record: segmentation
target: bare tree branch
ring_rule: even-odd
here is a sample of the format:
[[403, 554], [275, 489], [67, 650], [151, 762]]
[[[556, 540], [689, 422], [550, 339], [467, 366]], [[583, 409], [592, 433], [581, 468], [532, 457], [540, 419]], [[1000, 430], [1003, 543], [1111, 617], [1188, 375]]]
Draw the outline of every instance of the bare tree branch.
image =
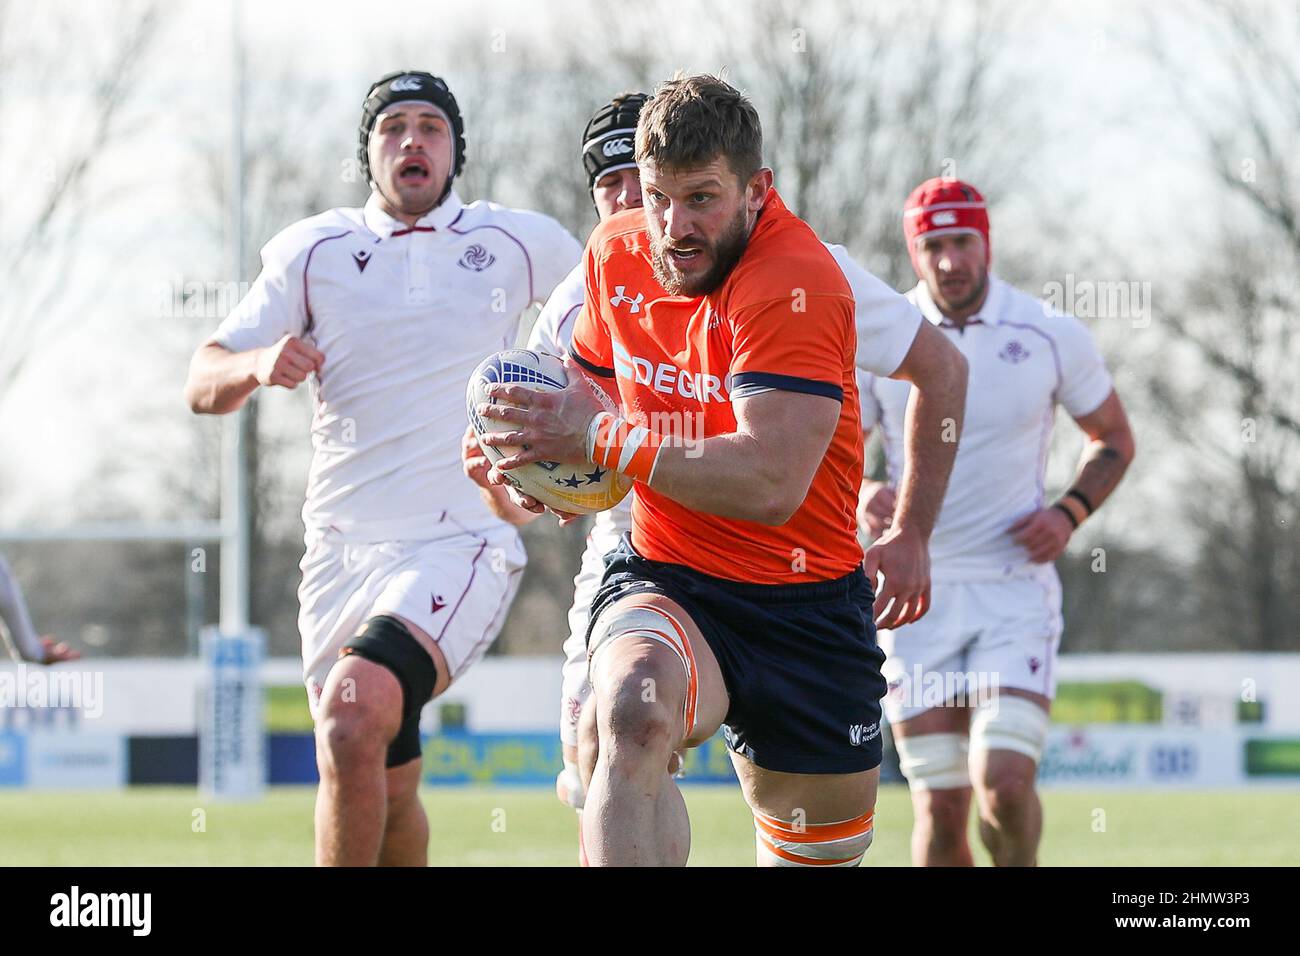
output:
[[[76, 287], [78, 228], [100, 200], [86, 197], [86, 187], [112, 147], [123, 140], [129, 131], [125, 114], [137, 97], [145, 55], [156, 42], [163, 17], [156, 2], [131, 5], [113, 19], [117, 32], [107, 40], [107, 53], [97, 61], [89, 55], [82, 59], [89, 81], [89, 127], [69, 136], [67, 145], [56, 150], [65, 159], [42, 190], [41, 180], [22, 159], [12, 165], [27, 171], [26, 179], [38, 192], [27, 219], [6, 223], [0, 255], [6, 299], [4, 314], [0, 316], [0, 337], [6, 344], [0, 359], [0, 401], [34, 353], [77, 310], [57, 308]], [[17, 86], [62, 95], [57, 85], [46, 81], [62, 69], [60, 59], [39, 46], [23, 50], [13, 38], [19, 8], [7, 2], [0, 6], [0, 89]], [[90, 44], [92, 27], [64, 6], [41, 7], [52, 21], [53, 44], [62, 49], [83, 49]]]

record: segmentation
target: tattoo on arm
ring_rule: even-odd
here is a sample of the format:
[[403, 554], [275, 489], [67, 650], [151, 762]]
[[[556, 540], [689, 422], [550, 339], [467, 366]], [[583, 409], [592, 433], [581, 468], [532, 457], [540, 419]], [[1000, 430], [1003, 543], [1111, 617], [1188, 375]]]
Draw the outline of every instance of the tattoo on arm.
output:
[[1085, 450], [1078, 474], [1072, 487], [1076, 488], [1087, 497], [1094, 509], [1099, 508], [1119, 483], [1127, 469], [1127, 464], [1117, 450], [1102, 443], [1093, 443]]

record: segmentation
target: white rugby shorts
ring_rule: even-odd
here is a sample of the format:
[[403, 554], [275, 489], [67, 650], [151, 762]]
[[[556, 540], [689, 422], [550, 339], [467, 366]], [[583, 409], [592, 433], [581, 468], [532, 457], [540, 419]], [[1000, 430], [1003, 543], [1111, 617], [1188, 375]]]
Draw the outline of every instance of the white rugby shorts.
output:
[[338, 658], [340, 649], [375, 615], [395, 614], [417, 625], [433, 638], [445, 656], [453, 682], [481, 657], [499, 633], [516, 592], [527, 558], [515, 529], [502, 527], [483, 534], [464, 533], [434, 540], [367, 543], [346, 542], [333, 529], [311, 535], [301, 564], [302, 580], [299, 589], [299, 620], [306, 686], [314, 717], [327, 674]]
[[570, 632], [563, 645], [565, 659], [562, 669], [562, 693], [560, 715], [560, 734], [563, 744], [577, 746], [577, 727], [582, 708], [591, 693], [589, 677], [586, 635], [592, 601], [598, 589], [605, 570], [604, 555], [617, 544], [617, 538], [592, 535], [588, 539], [578, 574], [574, 579], [574, 599], [568, 614]]
[[886, 719], [895, 724], [947, 703], [946, 697], [958, 690], [967, 704], [978, 703], [980, 694], [1014, 687], [1053, 698], [1056, 686], [1056, 657], [1063, 628], [1061, 585], [1053, 565], [1036, 565], [1014, 575], [984, 580], [935, 580], [932, 584], [930, 609], [921, 620], [894, 630], [880, 630], [877, 638], [887, 657], [882, 671], [889, 688], [882, 705]]

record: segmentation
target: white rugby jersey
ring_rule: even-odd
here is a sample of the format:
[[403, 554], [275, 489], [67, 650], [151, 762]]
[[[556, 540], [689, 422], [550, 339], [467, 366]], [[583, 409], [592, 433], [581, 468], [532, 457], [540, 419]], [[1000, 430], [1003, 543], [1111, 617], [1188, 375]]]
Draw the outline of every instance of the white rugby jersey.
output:
[[855, 303], [855, 319], [857, 342], [856, 361], [860, 386], [865, 374], [888, 377], [896, 371], [907, 355], [923, 320], [922, 315], [911, 301], [857, 263], [843, 246], [826, 243], [851, 288]]
[[[556, 288], [539, 315], [531, 331], [527, 348], [561, 357], [568, 355], [574, 327], [584, 301], [585, 287], [583, 262], [579, 262]], [[588, 537], [588, 546], [603, 554], [613, 549], [624, 532], [630, 532], [632, 527], [631, 510], [634, 494], [633, 490], [615, 507], [597, 514]]]
[[[961, 331], [940, 313], [923, 281], [907, 295], [969, 361], [969, 378], [964, 425], [946, 496], [930, 543], [933, 579], [974, 580], [1024, 573], [1035, 567], [1007, 530], [1015, 521], [1045, 505], [1044, 479], [1056, 404], [1077, 418], [1095, 411], [1110, 394], [1113, 382], [1087, 328], [1074, 317], [1061, 314], [990, 274], [986, 303]], [[869, 377], [862, 397], [864, 430], [878, 426], [882, 429], [890, 484], [898, 485], [904, 463], [904, 416], [911, 389], [909, 382]]]
[[[843, 246], [826, 243], [827, 247], [840, 266], [851, 288], [855, 301], [857, 340], [857, 360], [860, 384], [866, 372], [886, 376], [893, 373], [903, 361], [923, 320], [921, 314], [911, 302], [858, 264]], [[540, 314], [530, 334], [528, 348], [560, 356], [568, 353], [577, 316], [583, 304], [585, 289], [583, 266], [581, 261], [555, 290]], [[598, 514], [589, 539], [604, 552], [614, 548], [622, 532], [631, 530], [631, 506], [634, 491], [615, 508]]]
[[465, 385], [472, 370], [489, 353], [514, 345], [522, 312], [534, 302], [543, 302], [581, 256], [581, 247], [565, 229], [548, 216], [480, 201], [464, 205], [453, 190], [442, 203], [410, 228], [381, 210], [374, 194], [363, 209], [337, 208], [291, 225], [268, 242], [262, 251], [263, 269], [248, 293], [219, 327], [211, 340], [235, 352], [270, 346], [288, 333], [308, 340], [325, 355], [322, 371], [311, 377], [313, 454], [302, 515], [308, 530], [332, 527], [355, 541], [421, 540], [500, 526], [461, 469], [460, 441], [465, 429]]

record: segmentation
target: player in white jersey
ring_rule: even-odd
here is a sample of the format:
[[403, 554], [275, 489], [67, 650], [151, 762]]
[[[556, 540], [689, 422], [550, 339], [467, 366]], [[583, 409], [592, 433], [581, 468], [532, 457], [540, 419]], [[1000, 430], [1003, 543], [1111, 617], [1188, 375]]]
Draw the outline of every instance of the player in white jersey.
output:
[[444, 81], [427, 73], [403, 70], [380, 79], [365, 97], [358, 155], [373, 192], [363, 209], [333, 209], [288, 227], [263, 247], [263, 270], [247, 295], [195, 355], [185, 393], [195, 412], [224, 413], [237, 409], [260, 384], [294, 388], [311, 376], [313, 453], [303, 513], [307, 537], [299, 596], [305, 682], [314, 718], [321, 783], [316, 808], [316, 857], [319, 864], [425, 864], [429, 827], [418, 798], [421, 709], [482, 656], [502, 625], [525, 561], [516, 530], [496, 517], [460, 475], [459, 444], [464, 418], [464, 382], [484, 355], [513, 344], [523, 310], [545, 299], [579, 259], [580, 245], [550, 217], [479, 201], [464, 205], [451, 185], [464, 166], [465, 142], [460, 110]]
[[11, 654], [18, 660], [45, 665], [76, 660], [81, 657], [80, 653], [49, 636], [37, 635], [21, 589], [7, 561], [0, 554], [0, 622], [4, 625], [0, 631]]
[[[598, 514], [587, 537], [568, 618], [570, 632], [563, 645], [564, 655], [560, 720], [563, 766], [556, 783], [557, 797], [580, 812], [585, 790], [579, 767], [579, 723], [591, 691], [588, 679], [586, 633], [590, 604], [604, 571], [604, 555], [617, 546], [620, 536], [631, 529], [631, 493], [617, 507]], [[586, 124], [580, 149], [595, 209], [601, 221], [624, 209], [642, 207], [639, 173], [632, 154], [636, 120], [647, 96], [642, 93], [623, 93], [599, 109]], [[583, 303], [585, 280], [580, 262], [554, 291], [531, 330], [527, 348], [559, 356], [568, 355], [574, 322]], [[479, 484], [485, 499], [497, 514], [513, 524], [524, 524], [539, 516], [512, 504], [504, 487], [490, 484], [486, 478], [489, 465], [470, 429], [465, 435], [465, 472]], [[583, 736], [588, 746], [594, 746], [595, 733], [593, 724]], [[594, 753], [584, 762], [594, 767]]]
[[[1085, 326], [990, 274], [989, 221], [983, 198], [972, 186], [955, 180], [933, 178], [915, 189], [905, 205], [904, 230], [919, 284], [907, 295], [966, 357], [970, 369], [965, 423], [946, 496], [931, 541], [933, 608], [923, 620], [880, 634], [890, 689], [883, 704], [915, 805], [912, 859], [918, 865], [972, 865], [966, 834], [973, 786], [982, 839], [996, 865], [1034, 865], [1043, 817], [1034, 784], [1055, 689], [1055, 659], [1062, 628], [1060, 582], [1053, 565], [1075, 530], [1115, 490], [1135, 452], [1132, 431], [1104, 363]], [[893, 485], [904, 466], [904, 417], [909, 391], [907, 383], [871, 378], [862, 383], [863, 427], [882, 429], [889, 480], [864, 483], [858, 515], [870, 532], [879, 535], [889, 526], [894, 504]], [[1088, 439], [1075, 480], [1066, 495], [1049, 504], [1043, 484], [1053, 421], [1058, 403], [1071, 415]]]

